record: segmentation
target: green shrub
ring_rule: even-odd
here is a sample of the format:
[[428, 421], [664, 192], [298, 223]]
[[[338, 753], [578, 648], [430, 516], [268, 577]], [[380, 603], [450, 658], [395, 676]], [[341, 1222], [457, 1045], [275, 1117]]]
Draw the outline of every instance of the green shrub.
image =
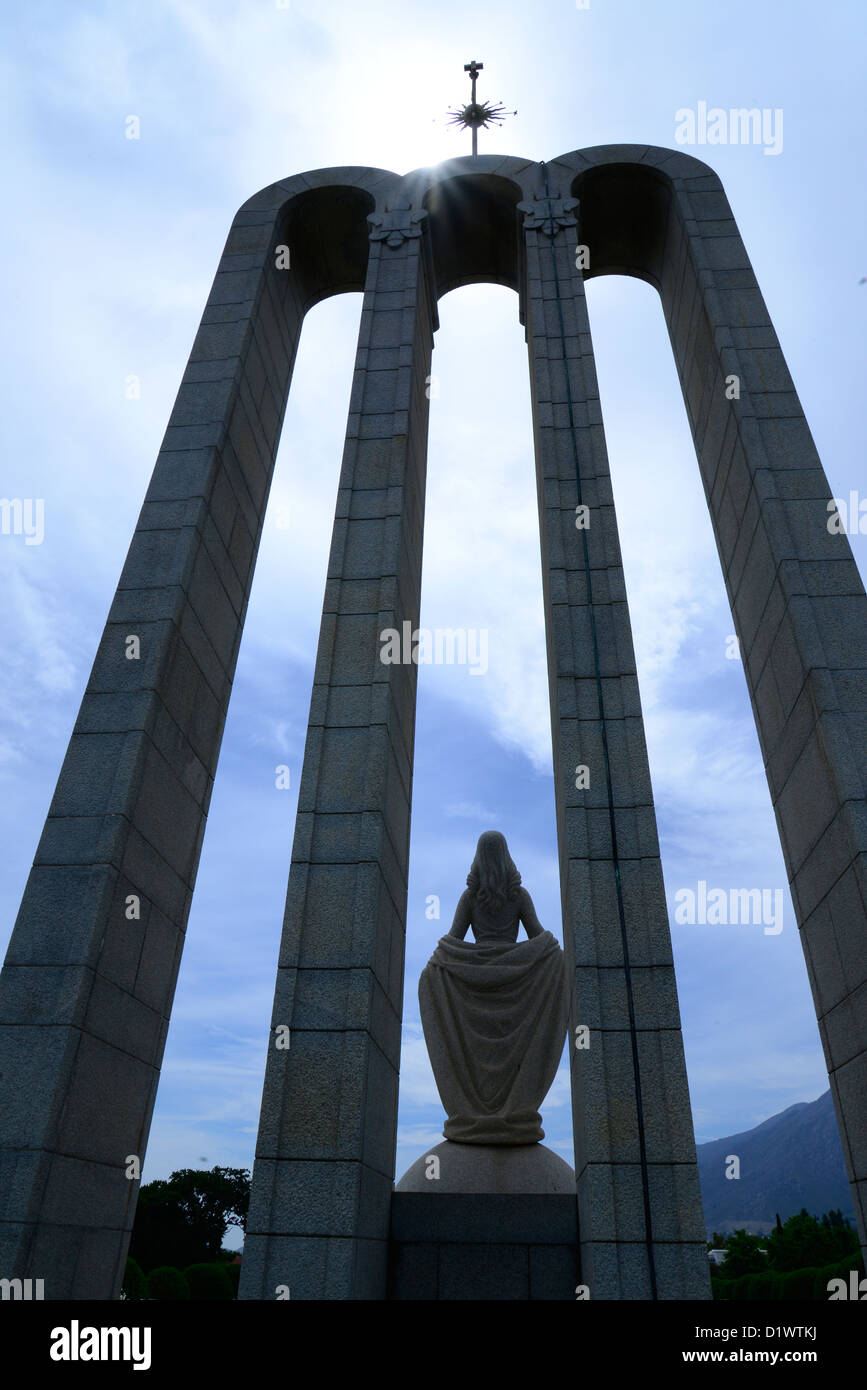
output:
[[827, 1284], [833, 1277], [848, 1280], [849, 1271], [854, 1268], [863, 1276], [863, 1264], [859, 1250], [837, 1262], [819, 1268], [812, 1266], [797, 1270], [785, 1272], [771, 1270], [743, 1275], [735, 1279], [727, 1279], [720, 1274], [714, 1277], [712, 1287], [714, 1300], [747, 1301], [826, 1301], [828, 1297]]
[[750, 1273], [733, 1280], [719, 1278], [713, 1282], [713, 1299], [739, 1301], [776, 1301], [783, 1297], [782, 1276], [771, 1270], [766, 1270], [759, 1273]]
[[213, 1263], [199, 1263], [191, 1265], [184, 1271], [189, 1285], [190, 1298], [194, 1300], [219, 1300], [232, 1301], [233, 1295], [232, 1287], [225, 1263], [217, 1262]]
[[845, 1258], [815, 1271], [815, 1277], [813, 1298], [818, 1301], [825, 1301], [829, 1300], [828, 1284], [831, 1279], [842, 1278], [848, 1286], [849, 1280], [849, 1273], [853, 1268], [859, 1273], [859, 1279], [864, 1277], [864, 1265], [860, 1250], [852, 1253]]
[[232, 1288], [234, 1300], [238, 1298], [238, 1292], [241, 1269], [241, 1264], [236, 1264], [232, 1263], [225, 1266]]
[[822, 1272], [814, 1266], [801, 1269], [784, 1273], [780, 1277], [783, 1288], [782, 1297], [787, 1300], [813, 1300], [817, 1276]]
[[859, 1249], [833, 1265], [829, 1265], [824, 1272], [830, 1277], [845, 1277], [851, 1269], [857, 1270], [862, 1279], [865, 1274], [865, 1267], [862, 1253]]
[[148, 1299], [148, 1287], [146, 1277], [139, 1264], [133, 1258], [127, 1258], [122, 1289], [123, 1296], [126, 1300], [141, 1301]]
[[164, 1301], [181, 1301], [190, 1299], [190, 1289], [186, 1276], [178, 1269], [171, 1266], [161, 1266], [151, 1271], [147, 1278], [149, 1299]]
[[785, 1296], [781, 1276], [773, 1270], [767, 1270], [748, 1276], [747, 1287], [747, 1297], [754, 1301], [777, 1301]]

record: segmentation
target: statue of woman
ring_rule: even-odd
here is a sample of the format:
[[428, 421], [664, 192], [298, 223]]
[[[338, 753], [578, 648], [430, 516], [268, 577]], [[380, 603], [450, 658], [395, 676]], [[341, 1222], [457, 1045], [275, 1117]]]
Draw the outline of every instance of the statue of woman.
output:
[[[449, 933], [440, 940], [419, 980], [419, 1000], [424, 1034], [438, 1090], [448, 1117], [443, 1133], [448, 1140], [470, 1144], [530, 1145], [545, 1138], [538, 1109], [554, 1078], [564, 1044], [568, 1010], [564, 957], [556, 938], [541, 925], [501, 832], [483, 832]], [[524, 925], [528, 939], [518, 942], [519, 922]], [[472, 925], [475, 944], [463, 940]]]

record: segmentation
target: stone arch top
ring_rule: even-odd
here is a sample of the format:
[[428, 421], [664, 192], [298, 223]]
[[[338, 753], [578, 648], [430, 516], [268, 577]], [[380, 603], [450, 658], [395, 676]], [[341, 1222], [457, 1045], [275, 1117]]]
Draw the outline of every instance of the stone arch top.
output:
[[709, 166], [689, 155], [657, 146], [607, 145], [568, 152], [545, 164], [516, 156], [463, 156], [404, 174], [365, 165], [321, 168], [276, 181], [247, 199], [236, 215], [225, 247], [226, 269], [254, 269], [252, 260], [236, 260], [264, 250], [264, 241], [295, 238], [302, 312], [331, 294], [363, 290], [368, 252], [369, 217], [403, 211], [428, 215], [437, 297], [470, 283], [500, 283], [521, 292], [520, 205], [545, 195], [580, 198], [582, 236], [595, 250], [585, 277], [621, 272], [645, 279], [661, 291], [667, 222], [674, 196], [700, 194], [699, 203], [718, 220], [732, 218], [720, 179]]
[[618, 272], [646, 280], [664, 295], [664, 272], [668, 255], [668, 225], [673, 205], [679, 208], [678, 222], [703, 217], [726, 222], [732, 216], [720, 179], [708, 165], [690, 155], [661, 147], [634, 145], [604, 145], [567, 152], [546, 163], [515, 156], [459, 157], [402, 174], [374, 167], [340, 166], [313, 170], [271, 183], [244, 202], [235, 219], [223, 255], [232, 258], [225, 268], [253, 269], [252, 261], [240, 263], [234, 258], [263, 250], [263, 239], [294, 238], [302, 312], [331, 294], [363, 290], [371, 229], [367, 219], [397, 212], [427, 215], [437, 298], [462, 284], [497, 283], [521, 291], [521, 205], [545, 196], [580, 199], [582, 240], [592, 247], [585, 278]]
[[[678, 264], [672, 261], [672, 232], [678, 239], [687, 223], [694, 223], [699, 237], [703, 235], [702, 221], [729, 222], [730, 228], [713, 227], [713, 236], [740, 239], [720, 178], [708, 165], [689, 155], [659, 147], [631, 145], [598, 146], [560, 156], [547, 166], [549, 178], [581, 203], [581, 239], [591, 248], [585, 279], [605, 274], [624, 274], [645, 280], [660, 292], [665, 304], [667, 279]], [[738, 260], [748, 265], [745, 253]]]
[[671, 181], [710, 177], [715, 180], [718, 186], [722, 186], [718, 176], [711, 166], [696, 158], [681, 151], [649, 145], [633, 144], [608, 144], [571, 151], [563, 154], [548, 162], [548, 168], [568, 171], [573, 176], [579, 172], [610, 166], [614, 167], [626, 164], [642, 165], [648, 169], [655, 169]]
[[302, 314], [329, 295], [364, 290], [368, 253], [367, 216], [385, 206], [401, 182], [397, 175], [377, 168], [344, 166], [310, 171], [270, 184], [244, 202], [234, 218], [218, 271], [257, 272], [276, 245], [285, 241], [294, 257], [292, 267], [298, 291], [297, 306]]

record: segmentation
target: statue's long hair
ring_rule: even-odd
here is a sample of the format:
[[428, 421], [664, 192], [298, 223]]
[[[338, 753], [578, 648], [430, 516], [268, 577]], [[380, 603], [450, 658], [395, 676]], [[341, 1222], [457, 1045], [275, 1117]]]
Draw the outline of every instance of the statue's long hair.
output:
[[515, 901], [521, 882], [521, 876], [510, 855], [505, 837], [498, 831], [487, 831], [480, 836], [472, 865], [466, 881], [481, 906], [490, 911], [497, 911], [505, 901]]

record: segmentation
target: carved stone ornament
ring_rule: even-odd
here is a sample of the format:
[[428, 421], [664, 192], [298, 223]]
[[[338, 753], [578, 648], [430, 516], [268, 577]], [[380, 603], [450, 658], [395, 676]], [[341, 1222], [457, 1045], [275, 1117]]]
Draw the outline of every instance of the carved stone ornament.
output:
[[370, 237], [372, 241], [385, 240], [387, 245], [394, 248], [400, 247], [406, 239], [421, 237], [422, 231], [422, 224], [427, 217], [427, 212], [422, 209], [412, 209], [408, 199], [394, 207], [388, 207], [384, 213], [369, 214], [367, 220], [371, 226]]
[[579, 200], [571, 197], [561, 198], [555, 189], [550, 197], [543, 193], [534, 195], [533, 201], [523, 201], [517, 204], [519, 210], [524, 213], [524, 228], [542, 231], [547, 236], [553, 237], [560, 228], [577, 225], [577, 216], [575, 212], [579, 205]]

